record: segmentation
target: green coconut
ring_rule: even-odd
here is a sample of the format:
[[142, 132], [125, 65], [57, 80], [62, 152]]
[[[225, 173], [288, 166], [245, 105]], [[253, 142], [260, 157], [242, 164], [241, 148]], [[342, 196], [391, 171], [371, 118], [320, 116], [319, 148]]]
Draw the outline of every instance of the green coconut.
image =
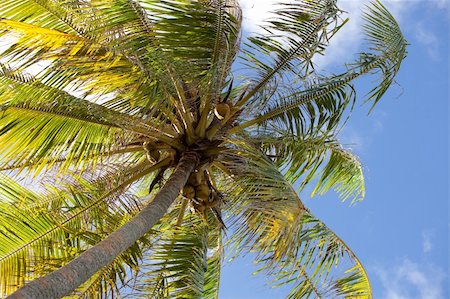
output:
[[191, 185], [187, 185], [183, 188], [182, 192], [183, 196], [184, 196], [189, 199], [193, 199], [195, 197], [196, 191], [195, 193], [195, 188]]
[[190, 176], [188, 180], [188, 183], [193, 186], [198, 186], [205, 182], [205, 179], [203, 171], [194, 171]]
[[206, 184], [202, 184], [200, 185], [195, 187], [195, 197], [201, 202], [206, 202], [209, 200], [210, 190], [208, 185]]

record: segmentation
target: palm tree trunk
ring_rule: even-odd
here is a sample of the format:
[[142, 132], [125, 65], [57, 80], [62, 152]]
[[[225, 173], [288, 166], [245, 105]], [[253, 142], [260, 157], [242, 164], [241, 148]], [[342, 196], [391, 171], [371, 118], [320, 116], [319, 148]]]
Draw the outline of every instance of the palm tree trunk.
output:
[[195, 168], [199, 161], [198, 155], [193, 152], [186, 152], [181, 158], [176, 168], [165, 185], [155, 197], [153, 201], [135, 216], [127, 223], [112, 233], [101, 242], [86, 251], [66, 265], [59, 269], [43, 277], [37, 279], [27, 284], [9, 296], [10, 299], [24, 298], [43, 299], [59, 298], [70, 294], [79, 286], [86, 281], [94, 274], [103, 267], [109, 264], [120, 254], [132, 245], [152, 228], [167, 211], [170, 206], [174, 201], [185, 184], [190, 174]]

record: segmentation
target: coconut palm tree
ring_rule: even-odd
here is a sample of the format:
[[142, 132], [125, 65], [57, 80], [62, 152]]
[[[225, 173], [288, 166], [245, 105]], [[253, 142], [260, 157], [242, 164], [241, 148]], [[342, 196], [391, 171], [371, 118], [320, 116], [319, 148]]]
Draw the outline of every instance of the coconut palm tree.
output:
[[334, 0], [298, 0], [281, 4], [264, 26], [264, 33], [247, 36], [241, 32], [241, 12], [235, 0], [5, 0], [0, 9], [0, 176], [0, 294], [9, 298], [50, 298], [69, 297], [217, 298], [221, 267], [226, 249], [232, 257], [252, 251], [260, 272], [271, 277], [273, 285], [291, 287], [290, 298], [333, 296], [371, 297], [370, 285], [364, 268], [348, 246], [308, 210], [297, 194], [313, 184], [315, 195], [334, 189], [345, 199], [360, 200], [364, 195], [364, 181], [360, 160], [339, 143], [337, 134], [357, 101], [351, 81], [367, 73], [381, 78], [366, 99], [375, 105], [393, 81], [406, 54], [406, 43], [395, 20], [379, 2], [372, 3], [365, 11], [367, 47], [354, 62], [345, 64], [341, 73], [323, 76], [314, 70], [313, 56], [323, 53], [328, 42], [346, 22]]

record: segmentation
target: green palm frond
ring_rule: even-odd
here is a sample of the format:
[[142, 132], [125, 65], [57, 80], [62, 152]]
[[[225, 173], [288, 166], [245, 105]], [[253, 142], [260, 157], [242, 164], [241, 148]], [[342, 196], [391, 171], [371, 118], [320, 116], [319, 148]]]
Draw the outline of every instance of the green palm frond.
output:
[[[105, 163], [112, 162], [112, 160], [116, 160], [118, 155], [121, 155], [120, 159], [125, 163], [131, 162], [142, 157], [143, 150], [141, 146], [129, 146], [114, 150], [110, 150], [106, 151], [94, 156], [84, 157], [84, 159], [81, 166], [81, 170], [86, 169], [90, 167], [94, 168], [100, 161]], [[24, 168], [29, 168], [28, 171], [35, 170], [36, 164], [34, 161], [31, 161], [23, 163], [11, 163], [11, 161], [4, 166], [0, 167], [0, 171], [16, 171], [21, 172]], [[55, 165], [67, 163], [70, 158], [65, 157], [61, 157], [50, 161], [43, 162], [39, 165], [43, 168], [41, 169], [37, 168], [36, 172], [45, 172], [51, 169], [53, 170], [57, 169], [61, 170], [62, 169]], [[74, 157], [73, 160], [78, 161], [81, 157]], [[72, 170], [76, 168], [72, 163]]]
[[13, 71], [0, 63], [0, 82], [5, 83], [1, 85], [0, 92], [2, 99], [0, 103], [0, 139], [6, 150], [1, 154], [1, 160], [10, 165], [25, 164], [39, 166], [47, 163], [49, 167], [58, 160], [65, 158], [64, 164], [60, 165], [62, 169], [85, 162], [91, 157], [101, 157], [102, 154], [122, 148], [136, 136], [142, 135], [160, 139], [171, 138], [171, 131], [164, 129], [163, 125], [146, 121], [136, 117], [113, 110], [86, 100], [80, 99], [66, 92], [43, 85], [38, 80]]
[[[74, 178], [72, 182], [68, 182], [60, 186], [42, 186], [43, 191], [38, 193], [27, 190], [3, 174], [0, 183], [0, 203], [2, 207], [0, 230], [0, 264], [3, 280], [0, 284], [3, 293], [7, 293], [21, 285], [26, 281], [54, 270], [71, 260], [89, 246], [94, 245], [111, 232], [130, 219], [132, 215], [138, 212], [140, 205], [133, 196], [125, 194], [127, 186], [131, 184], [150, 173], [154, 168], [140, 164], [130, 168], [126, 165], [121, 166], [117, 171], [117, 164], [109, 171], [103, 170], [104, 174], [100, 177], [93, 179]], [[30, 260], [25, 257], [30, 255], [36, 257]], [[45, 264], [49, 265], [41, 269], [36, 267], [41, 267]], [[18, 265], [17, 260], [23, 260]]]
[[137, 73], [132, 71], [132, 66], [121, 54], [117, 54], [97, 43], [87, 40], [82, 37], [38, 26], [6, 19], [0, 19], [0, 36], [10, 36], [14, 38], [5, 45], [9, 46], [2, 52], [2, 56], [7, 57], [9, 63], [13, 63], [21, 66], [21, 68], [27, 68], [39, 62], [54, 63], [59, 61], [61, 65], [64, 64], [68, 67], [75, 65], [86, 72], [95, 73], [99, 76], [102, 74], [100, 70], [113, 72], [124, 71], [126, 70], [131, 74], [130, 79], [137, 79], [133, 76]]
[[218, 299], [219, 297], [220, 276], [223, 257], [223, 249], [219, 248], [214, 248], [214, 250], [207, 259], [207, 270], [204, 277], [204, 286], [202, 296], [202, 298], [209, 299]]
[[201, 74], [203, 70], [208, 70], [212, 64], [217, 63], [221, 53], [229, 54], [230, 50], [234, 50], [234, 41], [239, 30], [238, 25], [239, 11], [232, 5], [233, 1], [189, 1], [177, 0], [175, 1], [147, 1], [141, 5], [149, 11], [149, 16], [154, 32], [154, 37], [158, 48], [174, 61], [183, 60], [193, 66], [199, 68], [197, 73]]
[[[60, 156], [65, 156], [65, 162], [60, 166], [63, 170], [73, 163], [82, 167], [84, 158], [95, 156], [107, 151], [111, 148], [112, 142], [121, 135], [119, 130], [110, 130], [107, 128], [96, 125], [89, 126], [82, 122], [65, 118], [59, 118], [30, 111], [26, 111], [12, 108], [2, 113], [0, 120], [1, 131], [0, 132], [0, 139], [6, 150], [1, 154], [2, 166], [13, 164], [17, 165], [23, 163], [34, 165], [39, 168], [45, 164], [53, 164]], [[73, 159], [78, 157], [78, 161]]]
[[365, 66], [368, 62], [376, 67], [382, 75], [379, 83], [369, 94], [369, 100], [373, 100], [372, 109], [394, 81], [403, 60], [407, 54], [407, 42], [404, 37], [397, 22], [385, 7], [378, 0], [367, 6], [364, 16], [366, 23], [364, 29], [370, 49], [376, 55], [363, 53], [360, 57], [361, 62], [361, 66]]
[[[230, 156], [223, 159], [222, 164], [229, 172], [229, 181], [222, 182], [225, 189], [230, 190], [226, 193], [230, 206], [231, 220], [233, 224], [233, 235], [230, 241], [230, 246], [237, 254], [247, 251], [254, 252], [261, 272], [274, 277], [273, 286], [288, 284], [293, 288], [289, 298], [305, 298], [311, 295], [322, 297], [333, 290], [337, 293], [347, 295], [361, 295], [368, 298], [370, 291], [370, 286], [366, 274], [359, 261], [347, 245], [311, 214], [303, 205], [289, 183], [278, 170], [276, 166], [264, 154], [247, 142], [234, 140], [235, 151], [244, 162], [236, 163], [236, 157]], [[233, 168], [233, 163], [239, 164], [241, 168]]]
[[[54, 229], [55, 223], [50, 215], [35, 213], [21, 209], [21, 202], [39, 201], [44, 198], [24, 188], [10, 180], [2, 175], [0, 186], [1, 205], [0, 222], [0, 263], [1, 276], [0, 281], [0, 296], [5, 295], [16, 289], [32, 278], [56, 269], [63, 263], [68, 261], [81, 250], [80, 239], [74, 237], [62, 230], [55, 230], [50, 234], [50, 238], [40, 237], [48, 235], [47, 232]], [[76, 230], [79, 223], [75, 223], [71, 229]], [[29, 271], [32, 266], [33, 272]]]
[[363, 199], [365, 194], [365, 184], [362, 165], [358, 158], [352, 153], [344, 148], [334, 137], [315, 132], [315, 134], [293, 135], [289, 132], [275, 131], [272, 136], [265, 137], [261, 134], [256, 141], [261, 147], [273, 160], [280, 169], [285, 173], [285, 177], [294, 184], [298, 184], [300, 192], [304, 187], [317, 181], [311, 196], [318, 194], [323, 194], [332, 189], [338, 192], [343, 200], [351, 198], [353, 202]]
[[322, 52], [328, 41], [340, 27], [337, 22], [337, 16], [340, 11], [336, 6], [334, 0], [309, 1], [305, 0], [294, 3], [280, 3], [281, 8], [274, 12], [274, 18], [263, 25], [264, 34], [260, 34], [249, 38], [243, 50], [244, 56], [242, 58], [245, 65], [249, 68], [256, 68], [259, 74], [258, 78], [253, 84], [248, 93], [238, 102], [238, 106], [242, 105], [255, 95], [271, 81], [275, 80], [277, 76], [282, 76], [284, 71], [291, 71], [300, 77], [306, 76], [312, 66], [311, 60], [314, 55]]
[[265, 128], [269, 126], [275, 126], [279, 128], [286, 128], [294, 134], [307, 134], [314, 130], [321, 130], [330, 132], [336, 129], [341, 122], [344, 115], [352, 111], [356, 98], [356, 94], [353, 86], [347, 83], [342, 85], [337, 83], [327, 82], [328, 83], [318, 84], [304, 91], [299, 92], [291, 88], [285, 88], [286, 95], [281, 91], [275, 94], [270, 94], [271, 99], [264, 110], [258, 115], [254, 115], [251, 120], [233, 128], [230, 132], [238, 132], [246, 128], [256, 124], [261, 128]]
[[201, 298], [203, 291], [204, 276], [207, 269], [207, 255], [208, 233], [207, 225], [198, 220], [166, 232], [159, 243], [153, 247], [154, 252], [149, 259], [150, 264], [143, 266], [149, 270], [144, 272], [139, 286], [140, 290], [136, 295], [141, 294], [146, 298]]
[[63, 1], [58, 1], [58, 4], [54, 3], [57, 1], [41, 0], [34, 1], [32, 0], [17, 1], [19, 0], [7, 0], [2, 3], [2, 8], [0, 11], [0, 18], [4, 18], [36, 25], [42, 27], [72, 34], [77, 34], [78, 29], [72, 20], [73, 16], [69, 15], [68, 11], [61, 5]]
[[[224, 191], [231, 223], [235, 227], [231, 243], [235, 245], [238, 254], [241, 250], [252, 249], [253, 244], [259, 242], [261, 251], [272, 252], [274, 257], [280, 257], [284, 255], [289, 255], [295, 243], [289, 244], [284, 241], [291, 234], [283, 227], [274, 219], [282, 219], [287, 223], [294, 221], [295, 217], [307, 210], [299, 200], [293, 188], [286, 180], [269, 158], [254, 145], [243, 139], [235, 139], [230, 141], [236, 148], [228, 152], [221, 160], [221, 169], [229, 179], [219, 181]], [[268, 234], [272, 239], [267, 239]]]
[[[380, 83], [368, 94], [368, 100], [376, 104], [392, 83], [406, 54], [406, 43], [395, 20], [378, 1], [368, 6], [364, 15], [368, 47], [343, 73], [326, 77], [315, 72], [313, 62], [314, 54], [322, 54], [329, 41], [346, 22], [334, 0], [295, 0], [277, 4], [273, 16], [262, 27], [264, 33], [251, 36], [241, 43], [241, 11], [236, 0], [73, 0], [5, 0], [0, 9], [0, 225], [0, 296], [10, 294], [23, 285], [14, 295], [37, 289], [74, 266], [85, 270], [72, 278], [65, 275], [66, 284], [40, 290], [47, 295], [87, 298], [121, 297], [150, 298], [217, 298], [224, 248], [230, 248], [232, 255], [253, 252], [260, 271], [269, 276], [274, 286], [287, 285], [292, 290], [288, 298], [321, 297], [371, 297], [370, 285], [364, 268], [349, 247], [305, 207], [294, 188], [315, 185], [312, 195], [335, 189], [343, 199], [360, 200], [365, 191], [362, 167], [357, 157], [338, 143], [337, 135], [357, 101], [351, 81], [365, 74], [381, 75]], [[246, 66], [245, 78], [235, 76], [235, 67]], [[222, 244], [225, 232], [230, 234], [229, 243]]]
[[324, 195], [329, 189], [335, 189], [344, 201], [349, 198], [353, 198], [353, 202], [364, 199], [365, 193], [365, 184], [362, 165], [357, 156], [341, 147], [339, 144], [334, 144], [329, 150], [329, 157], [324, 167], [319, 174], [319, 180], [312, 194], [313, 197], [316, 193]]
[[63, 90], [46, 85], [36, 78], [27, 74], [11, 68], [4, 64], [0, 64], [0, 80], [4, 82], [0, 91], [3, 97], [1, 102], [3, 110], [9, 107], [8, 106], [39, 111], [39, 107], [43, 105], [42, 111], [60, 116], [64, 116], [109, 127], [120, 127], [144, 135], [151, 134], [151, 132], [169, 136], [165, 131], [171, 131], [170, 129], [153, 119], [144, 120], [135, 116], [120, 112], [100, 104], [76, 96]]
[[[323, 117], [329, 116], [325, 119], [331, 119], [335, 122], [339, 121], [349, 102], [354, 102], [355, 98], [353, 87], [348, 83], [361, 76], [367, 74], [381, 74], [381, 79], [378, 85], [372, 89], [366, 101], [373, 100], [372, 109], [392, 83], [400, 68], [402, 62], [406, 55], [406, 42], [396, 21], [380, 2], [376, 2], [367, 7], [364, 18], [366, 22], [365, 31], [370, 52], [363, 52], [357, 61], [349, 65], [347, 71], [341, 74], [321, 79], [307, 85], [307, 88], [299, 91], [288, 89], [286, 93], [277, 92], [275, 97], [271, 94], [269, 99], [262, 101], [261, 106], [267, 106], [261, 115], [254, 115], [252, 119], [231, 130], [237, 132], [247, 127], [257, 124], [264, 125], [268, 122], [274, 122], [284, 126], [297, 128], [303, 124], [292, 124], [292, 122], [302, 118], [301, 110], [314, 111], [312, 107], [325, 114]], [[264, 94], [264, 89], [260, 92]]]
[[277, 287], [285, 285], [290, 287], [291, 291], [286, 298], [307, 298], [311, 297], [322, 298], [372, 298], [370, 283], [365, 270], [355, 255], [345, 243], [320, 221], [309, 213], [304, 213], [301, 218], [302, 227], [296, 231], [301, 241], [298, 250], [298, 256], [282, 260], [276, 265], [267, 264], [265, 256], [260, 257], [257, 262], [262, 265], [259, 270], [273, 278], [272, 284]]
[[113, 99], [131, 102], [135, 104], [145, 101], [134, 94], [139, 87], [144, 86], [146, 91], [151, 92], [152, 88], [152, 77], [142, 78], [143, 71], [134, 62], [129, 60], [126, 55], [96, 42], [77, 35], [72, 35], [50, 29], [11, 20], [3, 19], [0, 23], [0, 36], [10, 36], [11, 40], [1, 55], [6, 58], [9, 64], [22, 71], [38, 72], [40, 77], [45, 84], [61, 90], [75, 89], [78, 94], [88, 95], [92, 98], [99, 98], [104, 101], [105, 96]]

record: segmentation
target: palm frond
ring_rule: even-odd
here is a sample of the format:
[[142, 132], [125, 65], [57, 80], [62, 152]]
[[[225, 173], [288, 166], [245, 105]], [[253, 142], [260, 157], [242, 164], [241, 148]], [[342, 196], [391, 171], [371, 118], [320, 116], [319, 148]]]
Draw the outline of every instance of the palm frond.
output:
[[367, 74], [381, 74], [381, 79], [378, 85], [372, 89], [368, 96], [367, 101], [373, 100], [372, 109], [392, 83], [401, 66], [402, 61], [406, 55], [406, 42], [398, 25], [395, 20], [379, 1], [368, 6], [364, 16], [366, 22], [365, 31], [370, 52], [362, 52], [357, 61], [348, 65], [348, 70], [341, 74], [320, 79], [306, 85], [307, 88], [299, 91], [289, 90], [284, 92], [269, 93], [269, 96], [264, 96], [267, 91], [261, 90], [262, 99], [267, 98], [266, 100], [261, 100], [260, 106], [266, 107], [263, 113], [259, 115], [253, 115], [251, 119], [230, 131], [237, 132], [247, 127], [257, 124], [264, 125], [270, 122], [278, 123], [282, 126], [304, 128], [302, 123], [291, 124], [293, 120], [302, 119], [301, 110], [312, 111], [311, 106], [323, 107], [328, 108], [321, 111], [329, 119], [333, 119], [335, 123], [339, 121], [348, 104], [355, 101], [355, 96], [353, 88], [349, 83], [360, 76]]
[[215, 92], [219, 92], [224, 87], [224, 83], [238, 50], [239, 35], [241, 20], [241, 14], [240, 9], [235, 0], [217, 0], [212, 2], [215, 9], [217, 17], [216, 18], [215, 41], [214, 48], [212, 52], [212, 59], [211, 64], [215, 71], [212, 76], [216, 82], [212, 89]]
[[[27, 281], [34, 277], [58, 268], [60, 264], [68, 261], [76, 254], [80, 252], [81, 248], [80, 240], [71, 236], [63, 230], [55, 230], [50, 236], [50, 238], [40, 238], [39, 236], [45, 235], [48, 231], [53, 229], [55, 225], [51, 215], [35, 213], [21, 209], [21, 202], [38, 201], [44, 199], [36, 194], [26, 189], [2, 175], [0, 194], [1, 198], [0, 203], [1, 207], [0, 220], [0, 271], [2, 274], [0, 280], [0, 295], [3, 296], [10, 293], [22, 285]], [[23, 244], [27, 244], [30, 240], [34, 240], [33, 245], [26, 246], [21, 249]], [[78, 222], [73, 225], [72, 229], [76, 230]], [[29, 271], [31, 266], [34, 271]]]
[[340, 82], [329, 82], [327, 77], [324, 83], [317, 83], [305, 91], [299, 92], [295, 89], [289, 88], [285, 88], [270, 94], [265, 108], [260, 114], [256, 115], [253, 113], [249, 120], [231, 129], [230, 132], [235, 133], [253, 125], [257, 124], [259, 128], [265, 128], [269, 126], [275, 126], [281, 128], [285, 128], [295, 134], [307, 134], [313, 130], [322, 130], [330, 132], [336, 129], [341, 122], [344, 116], [352, 111], [356, 98], [356, 94], [354, 88], [351, 84], [347, 83], [341, 85]]
[[218, 299], [219, 297], [220, 276], [223, 257], [222, 249], [221, 248], [217, 249], [211, 253], [208, 253], [207, 266], [207, 270], [205, 274], [204, 281], [204, 286], [203, 291], [202, 298], [209, 299]]
[[380, 1], [376, 1], [367, 6], [364, 16], [366, 23], [364, 28], [370, 48], [375, 54], [361, 53], [361, 64], [364, 65], [369, 61], [376, 66], [381, 74], [381, 78], [378, 86], [374, 87], [369, 94], [368, 100], [374, 100], [371, 109], [375, 106], [392, 83], [400, 68], [401, 64], [407, 53], [407, 42], [404, 37], [398, 24], [394, 18], [386, 8], [382, 5]]
[[274, 11], [274, 18], [262, 27], [265, 32], [250, 38], [243, 49], [244, 57], [242, 57], [245, 66], [249, 68], [256, 68], [259, 74], [258, 78], [252, 85], [248, 92], [236, 105], [241, 106], [258, 93], [261, 89], [278, 76], [282, 77], [284, 72], [291, 71], [300, 77], [306, 76], [312, 66], [311, 60], [314, 55], [323, 51], [330, 37], [340, 28], [337, 24], [337, 16], [340, 11], [336, 6], [334, 0], [306, 1], [285, 2], [280, 4], [280, 9]]
[[65, 170], [70, 165], [77, 165], [91, 157], [100, 157], [102, 153], [113, 151], [125, 146], [135, 136], [142, 135], [154, 138], [170, 140], [170, 130], [165, 130], [163, 126], [128, 115], [76, 97], [66, 92], [46, 86], [32, 77], [26, 77], [21, 73], [15, 72], [0, 63], [0, 82], [4, 83], [0, 89], [1, 94], [0, 109], [3, 113], [0, 117], [0, 138], [6, 149], [2, 154], [1, 159], [10, 165], [25, 164], [38, 166], [46, 164], [52, 164], [62, 157], [66, 160], [60, 167]]
[[231, 243], [236, 247], [236, 253], [252, 248], [252, 244], [260, 242], [260, 249], [265, 252], [272, 252], [273, 256], [282, 256], [292, 251], [295, 241], [290, 244], [283, 242], [289, 232], [283, 230], [288, 228], [281, 226], [275, 219], [283, 220], [287, 222], [294, 221], [296, 215], [301, 215], [306, 209], [297, 196], [293, 188], [284, 178], [269, 158], [250, 142], [246, 139], [237, 139], [229, 140], [236, 149], [231, 149], [222, 157], [220, 170], [224, 171], [226, 180], [220, 180], [220, 190], [224, 191], [225, 200], [227, 204], [227, 211], [230, 215], [230, 220], [234, 229]]
[[264, 256], [257, 261], [263, 266], [259, 270], [273, 278], [272, 285], [277, 287], [282, 286], [291, 286], [291, 291], [286, 298], [307, 298], [311, 297], [324, 298], [372, 298], [370, 283], [366, 271], [350, 248], [324, 224], [309, 213], [304, 213], [301, 218], [302, 227], [296, 230], [301, 240], [297, 257], [288, 258], [279, 262], [276, 266], [267, 263]]
[[[139, 159], [142, 155], [143, 150], [141, 146], [128, 146], [119, 149], [106, 151], [94, 156], [84, 157], [81, 167], [81, 171], [90, 167], [93, 168], [99, 163], [107, 163], [118, 158], [116, 157], [121, 154], [120, 159], [123, 163], [128, 163], [136, 159]], [[30, 161], [23, 163], [16, 163], [8, 162], [6, 166], [0, 167], [0, 172], [5, 171], [17, 171], [19, 174], [23, 169], [28, 168], [28, 172], [31, 172], [35, 170], [36, 173], [44, 173], [50, 170], [54, 171], [57, 170], [61, 171], [60, 167], [54, 165], [67, 163], [68, 159], [67, 157], [61, 157], [50, 161], [43, 162], [39, 165], [43, 168], [36, 168], [39, 164], [39, 162]], [[75, 170], [78, 168], [71, 164], [71, 170]], [[82, 157], [74, 157], [73, 160], [77, 161]]]
[[[228, 1], [190, 1], [177, 0], [173, 1], [148, 1], [142, 4], [144, 8], [148, 10], [148, 16], [152, 23], [152, 27], [154, 31], [154, 38], [157, 43], [157, 47], [174, 62], [183, 60], [198, 71], [194, 73], [200, 74], [205, 70], [210, 68], [212, 63], [218, 59], [216, 56], [223, 50], [218, 48], [226, 45], [225, 35], [233, 34], [236, 20], [231, 11], [226, 6]], [[231, 4], [229, 8], [234, 8]], [[232, 42], [233, 38], [229, 41]]]
[[201, 297], [203, 290], [204, 275], [206, 271], [207, 247], [208, 240], [207, 231], [207, 227], [204, 223], [196, 221], [190, 226], [185, 226], [177, 227], [165, 233], [164, 237], [153, 248], [154, 252], [148, 262], [151, 263], [145, 266], [149, 270], [144, 273], [140, 283], [144, 285], [140, 287], [140, 291], [135, 294], [137, 295], [141, 294], [146, 298], [150, 297], [155, 298], [166, 298], [171, 297], [176, 298], [191, 297], [196, 298]]
[[0, 18], [4, 18], [34, 25], [71, 34], [76, 34], [79, 30], [72, 20], [73, 18], [67, 10], [62, 4], [63, 1], [58, 1], [57, 5], [56, 1], [42, 0], [26, 0], [22, 1], [14, 0], [7, 0], [2, 3], [2, 8], [0, 12]]
[[7, 47], [1, 54], [2, 60], [6, 60], [16, 69], [37, 73], [44, 83], [60, 90], [73, 90], [77, 93], [94, 99], [98, 98], [103, 101], [107, 98], [111, 98], [117, 101], [139, 103], [143, 101], [139, 94], [134, 94], [141, 86], [145, 86], [146, 91], [151, 92], [155, 84], [152, 76], [143, 77], [143, 73], [138, 66], [125, 55], [94, 41], [76, 35], [72, 35], [49, 29], [32, 25], [26, 23], [2, 19], [0, 23], [0, 37], [5, 35], [12, 37], [10, 42], [6, 43]]
[[148, 174], [156, 168], [143, 164], [131, 168], [127, 165], [116, 166], [111, 170], [102, 176], [91, 181], [79, 177], [60, 186], [48, 186], [39, 193], [30, 191], [22, 187], [11, 179], [3, 175], [0, 184], [0, 191], [2, 210], [0, 217], [0, 266], [3, 280], [0, 284], [3, 293], [7, 293], [19, 287], [26, 281], [40, 276], [56, 269], [68, 262], [88, 247], [94, 245], [111, 232], [124, 223], [133, 215], [138, 212], [140, 206], [133, 197], [124, 193], [127, 186]]
[[306, 185], [313, 184], [316, 180], [316, 185], [311, 195], [319, 194], [323, 194], [332, 189], [338, 192], [343, 201], [351, 197], [352, 202], [358, 201], [363, 199], [365, 194], [365, 183], [364, 179], [363, 168], [359, 160], [354, 154], [347, 150], [332, 136], [326, 135], [319, 131], [313, 134], [297, 135], [293, 135], [285, 131], [274, 131], [272, 136], [267, 136], [259, 135], [256, 140], [266, 154], [272, 157], [274, 162], [282, 171], [290, 182], [299, 186], [299, 190], [302, 191]]
[[[4, 64], [0, 64], [0, 79], [4, 81], [4, 87], [0, 90], [4, 96], [1, 102], [2, 106], [7, 108], [7, 105], [20, 108], [25, 109], [27, 105], [34, 106], [44, 106], [42, 110], [48, 113], [69, 117], [110, 127], [119, 127], [145, 135], [151, 131], [171, 137], [171, 130], [165, 127], [160, 122], [156, 122], [152, 119], [145, 120], [104, 106], [73, 95], [68, 92], [46, 85], [36, 78], [18, 70], [14, 70]], [[35, 107], [28, 108], [37, 111], [40, 110]], [[43, 103], [46, 99], [48, 103]], [[46, 107], [45, 104], [51, 107]], [[169, 133], [164, 132], [169, 130]], [[13, 89], [7, 87], [14, 87]], [[164, 130], [159, 129], [163, 127]]]
[[273, 286], [288, 284], [293, 288], [289, 298], [301, 298], [310, 296], [323, 297], [333, 291], [337, 294], [369, 296], [370, 288], [365, 271], [352, 251], [333, 233], [310, 213], [303, 205], [289, 183], [270, 160], [261, 152], [247, 141], [232, 140], [236, 147], [233, 151], [245, 162], [235, 163], [241, 166], [234, 169], [232, 161], [239, 158], [231, 156], [223, 158], [222, 164], [228, 171], [228, 181], [222, 182], [222, 188], [228, 190], [226, 195], [231, 207], [229, 209], [233, 225], [233, 234], [230, 245], [236, 254], [247, 251], [254, 252], [261, 271], [274, 278]]

